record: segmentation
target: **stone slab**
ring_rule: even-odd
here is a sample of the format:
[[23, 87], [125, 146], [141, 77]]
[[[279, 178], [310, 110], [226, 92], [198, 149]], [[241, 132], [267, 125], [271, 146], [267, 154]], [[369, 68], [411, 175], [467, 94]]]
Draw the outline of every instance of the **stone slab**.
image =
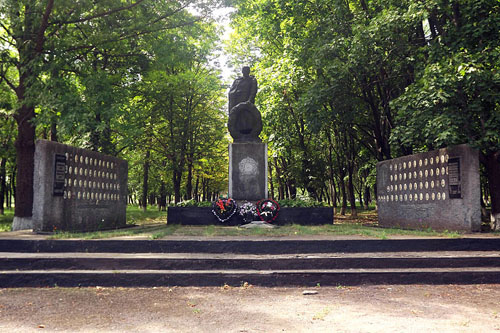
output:
[[267, 175], [268, 171], [267, 144], [263, 143], [250, 143], [233, 143], [229, 145], [229, 197], [239, 200], [257, 201], [268, 197]]
[[384, 227], [397, 227], [415, 229], [423, 229], [430, 228], [438, 230], [464, 231], [468, 232], [480, 230], [481, 222], [480, 199], [479, 158], [478, 151], [466, 145], [460, 145], [385, 161], [377, 163], [377, 196], [379, 224]]
[[89, 231], [109, 229], [124, 227], [126, 222], [128, 163], [118, 158], [87, 150], [45, 140], [38, 140], [36, 144], [35, 155], [34, 192], [33, 217], [33, 231], [38, 232], [69, 231]]

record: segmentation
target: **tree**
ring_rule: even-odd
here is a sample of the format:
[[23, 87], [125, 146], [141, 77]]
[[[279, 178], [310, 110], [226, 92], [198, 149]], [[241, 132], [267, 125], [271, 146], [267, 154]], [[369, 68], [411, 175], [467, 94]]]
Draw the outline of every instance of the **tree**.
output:
[[[95, 6], [93, 1], [81, 1], [76, 7], [71, 1], [48, 1], [7, 0], [1, 3], [0, 14], [2, 18], [0, 35], [2, 44], [0, 76], [17, 96], [17, 107], [14, 117], [17, 123], [18, 133], [16, 145], [18, 171], [17, 176], [17, 194], [15, 212], [15, 224], [17, 219], [21, 225], [23, 219], [29, 219], [32, 211], [33, 193], [32, 189], [33, 183], [34, 151], [36, 110], [40, 93], [44, 86], [43, 74], [49, 72], [53, 59], [57, 65], [61, 63], [78, 72], [78, 68], [85, 60], [85, 56], [91, 54], [104, 61], [110, 57], [119, 57], [112, 46], [127, 40], [132, 47], [135, 40], [143, 35], [188, 24], [199, 19], [186, 14], [185, 8], [190, 5], [190, 1], [154, 1], [138, 0], [126, 3], [118, 0], [110, 0]], [[18, 72], [15, 79], [8, 75], [11, 70]], [[201, 2], [201, 8], [206, 9], [206, 3]]]
[[398, 119], [401, 125], [395, 130], [394, 140], [398, 140], [417, 149], [433, 149], [466, 142], [480, 150], [480, 162], [485, 166], [491, 197], [491, 212], [495, 227], [500, 229], [500, 149], [500, 14], [500, 4], [493, 0], [485, 0], [472, 3], [465, 1], [432, 1], [426, 4], [430, 29], [428, 40], [428, 60], [416, 68], [415, 81], [400, 98], [394, 101], [394, 107], [398, 109]]

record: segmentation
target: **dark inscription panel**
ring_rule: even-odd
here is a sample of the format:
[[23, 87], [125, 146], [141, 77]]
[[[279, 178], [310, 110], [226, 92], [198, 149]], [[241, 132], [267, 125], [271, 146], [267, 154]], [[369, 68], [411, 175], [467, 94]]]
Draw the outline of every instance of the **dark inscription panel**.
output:
[[449, 174], [449, 197], [454, 199], [462, 197], [461, 188], [460, 164], [460, 157], [456, 157], [454, 158], [450, 158], [448, 162]]
[[63, 196], [64, 194], [65, 181], [66, 165], [66, 156], [62, 154], [55, 154], [54, 180], [53, 191], [53, 195], [56, 196]]

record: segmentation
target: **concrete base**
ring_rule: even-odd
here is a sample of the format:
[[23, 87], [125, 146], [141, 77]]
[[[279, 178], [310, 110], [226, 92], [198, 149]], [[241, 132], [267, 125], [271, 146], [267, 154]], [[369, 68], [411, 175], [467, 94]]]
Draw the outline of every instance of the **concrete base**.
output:
[[12, 225], [12, 231], [24, 230], [29, 229], [33, 229], [33, 221], [31, 217], [14, 217]]
[[[332, 224], [334, 219], [333, 210], [331, 207], [284, 207], [280, 209], [277, 219], [271, 223], [274, 225], [299, 224], [300, 225], [317, 225]], [[168, 224], [197, 225], [239, 225], [244, 222], [239, 215], [235, 214], [227, 221], [223, 223], [219, 222], [214, 215], [211, 207], [168, 207]]]
[[229, 197], [238, 200], [256, 201], [268, 198], [267, 174], [268, 170], [267, 149], [267, 144], [263, 143], [247, 143], [233, 143], [229, 145]]

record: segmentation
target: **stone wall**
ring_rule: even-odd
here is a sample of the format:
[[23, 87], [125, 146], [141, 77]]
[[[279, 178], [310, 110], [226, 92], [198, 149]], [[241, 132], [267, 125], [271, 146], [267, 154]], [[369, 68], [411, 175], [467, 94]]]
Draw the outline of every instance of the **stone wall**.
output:
[[436, 230], [473, 231], [480, 230], [481, 221], [480, 202], [480, 188], [478, 152], [466, 145], [455, 146], [380, 162], [377, 165], [377, 197], [379, 225], [386, 227], [399, 227], [415, 229], [424, 229], [429, 227]]
[[36, 141], [34, 185], [33, 230], [39, 232], [58, 231], [90, 231], [116, 228], [125, 226], [126, 220], [128, 163], [123, 160], [96, 152], [44, 140]]

